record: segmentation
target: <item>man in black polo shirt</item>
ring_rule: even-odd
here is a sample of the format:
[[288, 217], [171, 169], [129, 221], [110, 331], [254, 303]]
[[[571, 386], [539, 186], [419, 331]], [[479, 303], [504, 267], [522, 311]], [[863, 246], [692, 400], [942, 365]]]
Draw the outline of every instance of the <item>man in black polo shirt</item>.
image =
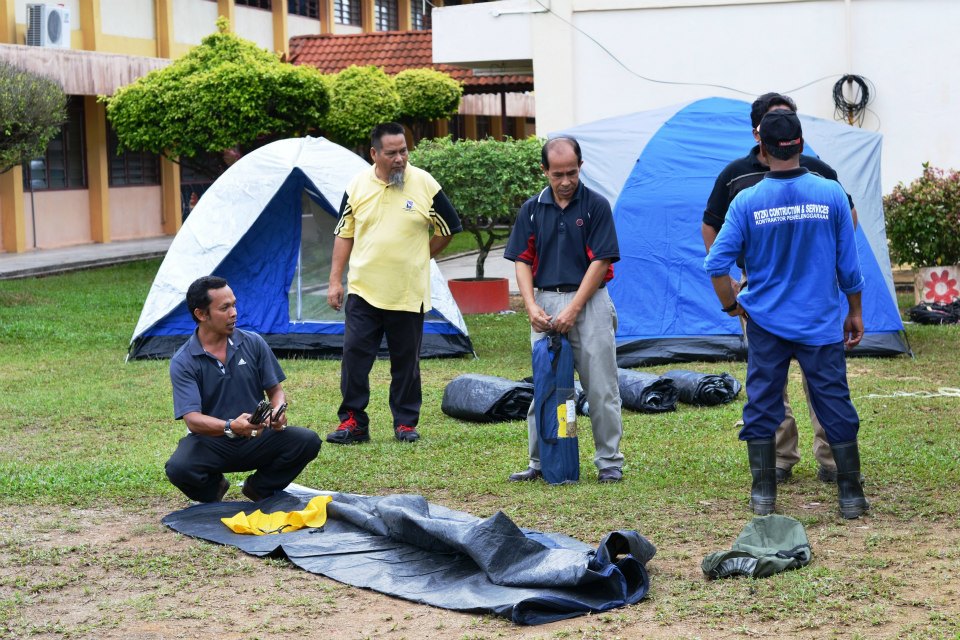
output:
[[[574, 138], [560, 137], [548, 141], [542, 148], [542, 168], [550, 185], [522, 205], [503, 256], [515, 262], [516, 278], [531, 324], [531, 344], [550, 332], [565, 333], [573, 350], [575, 366], [589, 403], [599, 482], [621, 481], [624, 456], [618, 448], [622, 437], [621, 405], [617, 376], [615, 332], [617, 323], [616, 311], [604, 284], [613, 277], [612, 263], [619, 260], [619, 248], [609, 202], [578, 181], [582, 158], [580, 146]], [[529, 468], [509, 476], [511, 481], [535, 480], [542, 476], [534, 408], [531, 402], [528, 420]]]
[[[200, 502], [222, 501], [230, 485], [222, 473], [257, 470], [243, 482], [242, 494], [254, 501], [262, 500], [285, 488], [320, 451], [320, 437], [310, 429], [287, 426], [285, 413], [278, 410], [287, 403], [281, 384], [285, 376], [276, 358], [261, 336], [237, 328], [236, 298], [224, 278], [205, 276], [191, 283], [186, 295], [188, 309], [198, 326], [193, 335], [173, 356], [170, 366], [175, 418], [184, 420], [189, 431], [166, 464], [166, 473], [171, 482], [191, 499]], [[273, 408], [270, 416], [259, 425], [249, 420], [265, 393]]]
[[[723, 224], [730, 204], [738, 193], [760, 182], [770, 168], [760, 160], [758, 127], [764, 115], [770, 111], [784, 109], [796, 112], [796, 105], [790, 97], [776, 93], [766, 93], [755, 100], [751, 107], [751, 119], [753, 135], [758, 144], [753, 147], [747, 155], [729, 163], [720, 174], [716, 180], [705, 209], [701, 228], [705, 249], [709, 252]], [[777, 483], [790, 478], [792, 467], [800, 460], [797, 424], [784, 387], [784, 399], [785, 417], [776, 433], [776, 471]], [[825, 482], [836, 482], [836, 465], [823, 428], [809, 401], [806, 379], [802, 378], [804, 392], [807, 397], [808, 408], [814, 433], [813, 451], [818, 464], [818, 478]], [[837, 173], [831, 167], [816, 157], [800, 155], [800, 166], [815, 174], [839, 183]], [[852, 198], [848, 196], [855, 226], [857, 220]], [[739, 291], [740, 283], [733, 282], [735, 291]], [[742, 268], [742, 262], [738, 260], [738, 265]]]

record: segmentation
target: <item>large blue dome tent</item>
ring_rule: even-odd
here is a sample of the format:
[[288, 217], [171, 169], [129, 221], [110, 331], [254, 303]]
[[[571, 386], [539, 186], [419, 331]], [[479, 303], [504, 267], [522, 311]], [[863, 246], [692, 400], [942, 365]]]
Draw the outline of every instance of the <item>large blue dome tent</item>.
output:
[[[326, 303], [334, 230], [343, 193], [353, 176], [370, 166], [356, 154], [321, 137], [278, 140], [248, 154], [235, 163], [205, 192], [173, 240], [149, 292], [129, 346], [128, 359], [169, 358], [196, 328], [184, 302], [187, 288], [196, 278], [211, 274], [226, 278], [238, 299], [238, 327], [260, 333], [278, 355], [331, 358], [342, 357], [343, 313], [334, 312]], [[421, 356], [432, 357], [471, 354], [473, 349], [464, 320], [435, 262], [431, 261], [431, 300], [433, 309], [425, 318]]]
[[[551, 134], [575, 136], [581, 144], [584, 160], [582, 178], [585, 184], [607, 197], [613, 206], [621, 253], [609, 288], [620, 318], [617, 335], [619, 365], [624, 367], [680, 362], [743, 359], [746, 353], [739, 321], [721, 312], [710, 281], [702, 267], [705, 252], [700, 229], [705, 204], [718, 174], [730, 160], [744, 156], [755, 143], [751, 134], [750, 103], [731, 99], [710, 98], [679, 105], [595, 121]], [[897, 305], [887, 247], [880, 180], [881, 135], [861, 129], [801, 114], [806, 154], [817, 155], [837, 171], [841, 182], [856, 204], [859, 222], [856, 238], [866, 284], [862, 297], [866, 335], [853, 355], [891, 356], [909, 352]]]

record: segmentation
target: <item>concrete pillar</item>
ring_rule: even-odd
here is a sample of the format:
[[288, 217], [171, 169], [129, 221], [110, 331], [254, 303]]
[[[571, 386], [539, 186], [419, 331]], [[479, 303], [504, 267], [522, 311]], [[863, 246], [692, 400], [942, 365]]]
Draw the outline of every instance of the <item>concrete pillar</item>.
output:
[[534, 92], [537, 118], [536, 123], [537, 134], [544, 137], [550, 132], [576, 125], [574, 82], [570, 70], [574, 68], [576, 32], [563, 21], [573, 22], [572, 0], [551, 0], [550, 12], [533, 15], [532, 25]]
[[80, 21], [82, 44], [84, 50], [93, 51], [98, 51], [101, 46], [102, 36], [100, 2], [90, 1], [85, 2], [80, 2]]
[[287, 13], [287, 2], [281, 2], [273, 1], [272, 6], [273, 40], [274, 51], [282, 53], [285, 60], [289, 55], [289, 43]]
[[2, 230], [2, 247], [5, 252], [20, 253], [26, 250], [25, 222], [23, 182], [23, 169], [19, 165], [0, 175], [0, 230]]
[[403, 31], [408, 31], [412, 30], [412, 19], [411, 2], [419, 2], [422, 0], [398, 0], [398, 30]]
[[16, 32], [15, 5], [15, 0], [0, 0], [0, 43], [11, 44], [23, 44], [17, 43]]
[[375, 26], [374, 22], [375, 16], [375, 9], [374, 0], [361, 0], [361, 28], [364, 33], [375, 32]]
[[94, 242], [107, 243], [111, 241], [111, 230], [109, 188], [109, 160], [107, 156], [107, 143], [105, 105], [98, 102], [96, 96], [84, 96], [86, 150], [90, 227], [91, 237]]
[[321, 34], [329, 34], [333, 33], [334, 23], [333, 0], [319, 0], [318, 7], [320, 22], [320, 30]]
[[164, 233], [168, 235], [175, 235], [182, 225], [182, 215], [180, 185], [180, 166], [165, 158], [161, 158], [160, 168], [161, 174], [161, 222]]
[[[234, 0], [217, 0], [218, 10], [218, 16], [222, 16], [227, 18], [229, 25], [229, 31], [234, 33], [236, 28], [235, 7]], [[281, 3], [285, 6], [286, 3]]]
[[174, 0], [156, 0], [155, 7], [155, 18], [157, 49], [157, 57], [169, 59], [173, 57], [174, 45], [173, 20], [173, 8]]

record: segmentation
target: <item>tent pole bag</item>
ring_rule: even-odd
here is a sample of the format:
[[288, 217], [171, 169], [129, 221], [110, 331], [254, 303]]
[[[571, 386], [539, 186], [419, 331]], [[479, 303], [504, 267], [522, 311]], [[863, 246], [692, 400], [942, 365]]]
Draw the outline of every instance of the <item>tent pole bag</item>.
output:
[[549, 334], [534, 343], [532, 358], [534, 385], [534, 401], [541, 468], [544, 479], [551, 484], [573, 483], [579, 481], [579, 454], [576, 418], [576, 398], [574, 386], [574, 363], [572, 349], [566, 337], [560, 334]]

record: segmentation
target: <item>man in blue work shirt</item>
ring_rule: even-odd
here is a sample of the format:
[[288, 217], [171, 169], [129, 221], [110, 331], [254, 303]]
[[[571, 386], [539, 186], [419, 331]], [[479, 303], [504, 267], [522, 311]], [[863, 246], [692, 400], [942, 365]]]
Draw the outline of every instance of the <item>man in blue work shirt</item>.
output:
[[[744, 156], [729, 163], [718, 176], [709, 197], [704, 211], [701, 231], [705, 247], [708, 253], [722, 226], [728, 209], [734, 197], [742, 191], [760, 182], [769, 168], [760, 157], [758, 126], [763, 116], [770, 111], [785, 108], [797, 112], [796, 103], [788, 96], [771, 92], [759, 96], [751, 105], [750, 118], [754, 137], [758, 144]], [[792, 474], [792, 467], [800, 461], [799, 438], [796, 420], [785, 387], [784, 392], [785, 418], [776, 432], [777, 455], [777, 482], [786, 481]], [[818, 465], [817, 475], [820, 480], [830, 483], [836, 480], [836, 468], [831, 451], [822, 426], [808, 399], [807, 403], [813, 432], [813, 452]], [[800, 166], [817, 175], [839, 182], [836, 171], [818, 158], [801, 153], [799, 161]], [[857, 214], [852, 199], [848, 195], [855, 227], [857, 220]], [[805, 396], [808, 396], [806, 379], [801, 376]]]
[[[198, 328], [172, 358], [170, 366], [175, 418], [184, 420], [189, 429], [166, 464], [166, 473], [171, 482], [191, 499], [200, 502], [222, 501], [230, 485], [222, 473], [257, 470], [243, 482], [242, 494], [254, 501], [262, 500], [285, 488], [320, 451], [320, 437], [310, 429], [287, 426], [285, 412], [278, 410], [287, 404], [281, 384], [285, 376], [274, 354], [261, 336], [237, 328], [236, 299], [226, 280], [215, 276], [206, 276], [193, 281], [186, 294], [187, 307]], [[251, 421], [252, 415], [265, 394], [273, 408], [269, 417], [261, 423]]]
[[[750, 506], [758, 516], [774, 512], [776, 496], [775, 433], [784, 416], [783, 391], [791, 358], [796, 357], [805, 375], [816, 414], [820, 417], [836, 461], [840, 512], [844, 518], [857, 518], [869, 508], [860, 483], [860, 464], [857, 438], [859, 419], [849, 395], [844, 347], [853, 348], [863, 337], [861, 291], [864, 285], [854, 237], [854, 225], [847, 196], [838, 183], [813, 175], [799, 165], [803, 144], [801, 125], [795, 111], [775, 110], [765, 115], [759, 126], [760, 152], [770, 171], [759, 184], [740, 193], [733, 201], [716, 240], [704, 262], [724, 312], [732, 316], [745, 316], [748, 342], [747, 396], [740, 439], [747, 442], [752, 479]], [[742, 253], [749, 281], [737, 296], [728, 275], [731, 267]], [[847, 297], [848, 315], [843, 319], [840, 291]]]
[[[577, 141], [569, 136], [550, 139], [542, 148], [541, 165], [550, 185], [522, 205], [503, 256], [515, 262], [517, 283], [531, 323], [531, 344], [550, 332], [565, 333], [573, 350], [574, 364], [589, 403], [599, 483], [619, 482], [622, 478], [623, 454], [618, 450], [623, 431], [617, 372], [615, 334], [618, 317], [605, 285], [613, 276], [612, 263], [619, 260], [619, 250], [611, 209], [606, 199], [590, 190], [578, 180], [583, 156]], [[534, 407], [532, 402], [528, 414], [529, 465], [527, 470], [510, 475], [510, 482], [535, 480], [542, 477]]]

